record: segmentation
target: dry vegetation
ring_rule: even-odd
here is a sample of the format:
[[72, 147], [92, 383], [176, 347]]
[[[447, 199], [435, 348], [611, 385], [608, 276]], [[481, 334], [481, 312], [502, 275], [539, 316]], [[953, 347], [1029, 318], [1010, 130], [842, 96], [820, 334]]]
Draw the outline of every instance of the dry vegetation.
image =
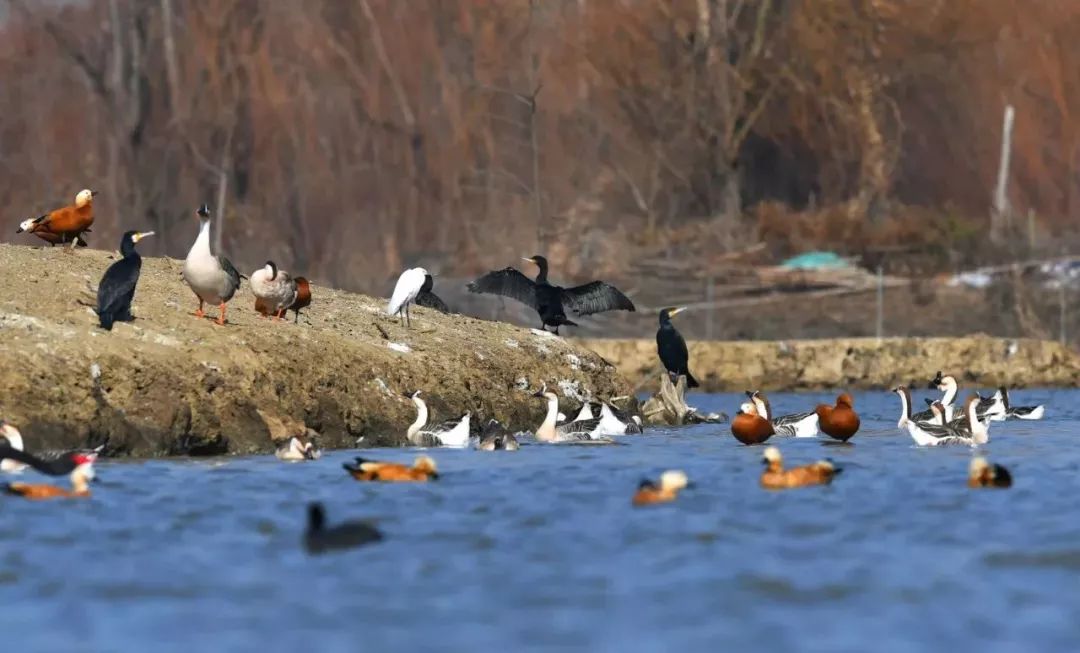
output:
[[[75, 4], [10, 0], [0, 39], [0, 72], [6, 87], [0, 102], [0, 184], [9, 224], [67, 201], [84, 185], [102, 191], [93, 245], [111, 247], [125, 227], [155, 228], [161, 236], [149, 251], [181, 255], [195, 232], [184, 216], [204, 199], [221, 210], [223, 246], [244, 269], [270, 258], [332, 286], [380, 291], [404, 265], [418, 263], [463, 276], [509, 263], [522, 253], [546, 252], [563, 276], [633, 277], [636, 258], [678, 255], [689, 234], [699, 249], [714, 254], [765, 244], [753, 261], [768, 262], [791, 253], [825, 246], [842, 253], [900, 260], [918, 273], [1025, 254], [1030, 245], [1058, 248], [1070, 240], [1078, 204], [1080, 65], [1080, 4], [1070, 0], [953, 2], [941, 0], [718, 0], [633, 2], [626, 0], [273, 0], [89, 0]], [[1015, 210], [991, 224], [990, 197], [997, 164], [1002, 110], [1007, 103], [1018, 109], [1010, 200]]]

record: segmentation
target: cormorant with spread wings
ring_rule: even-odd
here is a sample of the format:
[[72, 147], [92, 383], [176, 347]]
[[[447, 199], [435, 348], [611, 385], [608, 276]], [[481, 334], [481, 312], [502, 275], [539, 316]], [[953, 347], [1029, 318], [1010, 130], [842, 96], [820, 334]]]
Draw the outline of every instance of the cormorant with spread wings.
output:
[[488, 273], [467, 285], [470, 292], [502, 295], [528, 305], [538, 312], [542, 321], [542, 327], [553, 326], [557, 335], [559, 326], [578, 326], [567, 318], [566, 309], [578, 317], [611, 310], [636, 310], [631, 300], [616, 288], [602, 281], [595, 281], [578, 286], [567, 288], [551, 285], [548, 280], [548, 263], [545, 257], [538, 255], [522, 259], [536, 265], [539, 270], [535, 280], [531, 280], [518, 270], [511, 267]]

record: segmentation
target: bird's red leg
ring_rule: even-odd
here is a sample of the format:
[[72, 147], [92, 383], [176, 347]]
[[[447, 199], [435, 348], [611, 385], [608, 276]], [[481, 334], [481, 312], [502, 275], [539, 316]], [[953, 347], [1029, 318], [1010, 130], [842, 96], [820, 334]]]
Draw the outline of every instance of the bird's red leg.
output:
[[219, 306], [219, 317], [216, 323], [220, 326], [224, 326], [226, 322], [226, 305], [223, 301]]
[[194, 316], [202, 319], [205, 315], [204, 309], [203, 311], [204, 302], [200, 296], [199, 301], [199, 308], [194, 312]]

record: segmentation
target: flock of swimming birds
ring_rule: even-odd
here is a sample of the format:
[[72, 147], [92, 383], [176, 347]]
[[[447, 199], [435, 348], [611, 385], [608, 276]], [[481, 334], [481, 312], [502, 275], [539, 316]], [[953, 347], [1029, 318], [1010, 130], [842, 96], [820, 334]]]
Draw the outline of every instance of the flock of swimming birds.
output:
[[[534, 395], [548, 404], [544, 419], [532, 432], [513, 432], [494, 419], [474, 430], [470, 414], [432, 426], [421, 390], [406, 394], [418, 413], [406, 431], [406, 440], [416, 448], [473, 447], [482, 451], [514, 451], [520, 448], [519, 438], [532, 436], [538, 443], [613, 444], [616, 437], [644, 433], [641, 416], [615, 407], [609, 401], [586, 401], [572, 420], [559, 411], [559, 396], [544, 385]], [[226, 325], [226, 307], [247, 277], [260, 314], [280, 321], [289, 309], [297, 314], [311, 303], [311, 285], [304, 277], [293, 277], [271, 261], [244, 278], [224, 255], [211, 253], [210, 212], [205, 204], [196, 211], [200, 223], [197, 237], [185, 260], [182, 276], [199, 301], [195, 315], [203, 319], [205, 304], [218, 305], [217, 325]], [[974, 447], [988, 443], [990, 423], [1012, 419], [1042, 419], [1044, 406], [1014, 407], [1004, 386], [987, 398], [974, 393], [959, 405], [957, 380], [938, 372], [928, 385], [944, 394], [922, 411], [914, 412], [908, 387], [895, 387], [901, 410], [898, 428], [910, 435], [917, 446], [964, 445]], [[613, 310], [637, 310], [620, 290], [600, 280], [565, 289], [548, 282], [548, 261], [541, 255], [523, 259], [538, 268], [534, 280], [513, 267], [491, 272], [467, 285], [471, 292], [502, 295], [535, 309], [544, 330], [576, 325], [567, 314], [577, 317]], [[773, 437], [815, 438], [820, 432], [845, 445], [859, 431], [860, 421], [850, 394], [841, 393], [833, 406], [822, 404], [807, 412], [776, 416], [765, 393], [750, 390], [731, 423], [731, 434], [744, 445], [761, 445]], [[0, 420], [0, 472], [17, 473], [29, 468], [50, 476], [69, 476], [71, 490], [51, 485], [14, 482], [4, 485], [5, 493], [28, 499], [89, 497], [94, 465], [102, 449], [31, 453], [24, 450], [22, 433], [13, 425]], [[132, 321], [131, 307], [142, 264], [134, 245], [155, 232], [126, 231], [120, 240], [121, 257], [106, 270], [99, 285], [96, 311], [101, 327], [109, 331], [116, 321]], [[16, 232], [28, 232], [52, 245], [86, 246], [85, 236], [93, 224], [93, 190], [79, 191], [73, 205], [22, 222]], [[843, 469], [827, 459], [787, 469], [777, 446], [767, 446], [763, 456], [762, 487], [777, 490], [829, 484]], [[383, 535], [365, 522], [348, 522], [329, 528], [322, 505], [310, 504], [305, 544], [314, 553], [378, 541]], [[420, 267], [406, 270], [398, 277], [386, 314], [399, 316], [404, 327], [411, 326], [410, 306], [414, 304], [448, 313], [450, 308], [433, 293], [434, 275]], [[435, 460], [425, 453], [412, 466], [357, 458], [343, 467], [353, 479], [368, 482], [425, 482], [439, 478]], [[684, 376], [688, 387], [699, 386], [690, 371], [688, 347], [670, 319], [686, 308], [661, 309], [656, 339], [658, 356], [673, 381]], [[691, 484], [684, 471], [667, 470], [655, 481], [643, 479], [631, 501], [636, 506], [671, 502]], [[969, 464], [969, 487], [1010, 487], [1013, 479], [1005, 468], [976, 455]], [[287, 462], [318, 460], [321, 454], [314, 441], [304, 435], [294, 435], [277, 448], [276, 457]]]

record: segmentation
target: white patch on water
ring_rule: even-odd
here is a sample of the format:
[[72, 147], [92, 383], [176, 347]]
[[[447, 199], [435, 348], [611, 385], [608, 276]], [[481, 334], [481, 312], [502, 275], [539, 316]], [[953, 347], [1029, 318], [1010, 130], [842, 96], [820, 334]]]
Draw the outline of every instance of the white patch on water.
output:
[[403, 353], [409, 353], [412, 351], [411, 348], [404, 344], [400, 343], [388, 342], [387, 347], [393, 350]]

